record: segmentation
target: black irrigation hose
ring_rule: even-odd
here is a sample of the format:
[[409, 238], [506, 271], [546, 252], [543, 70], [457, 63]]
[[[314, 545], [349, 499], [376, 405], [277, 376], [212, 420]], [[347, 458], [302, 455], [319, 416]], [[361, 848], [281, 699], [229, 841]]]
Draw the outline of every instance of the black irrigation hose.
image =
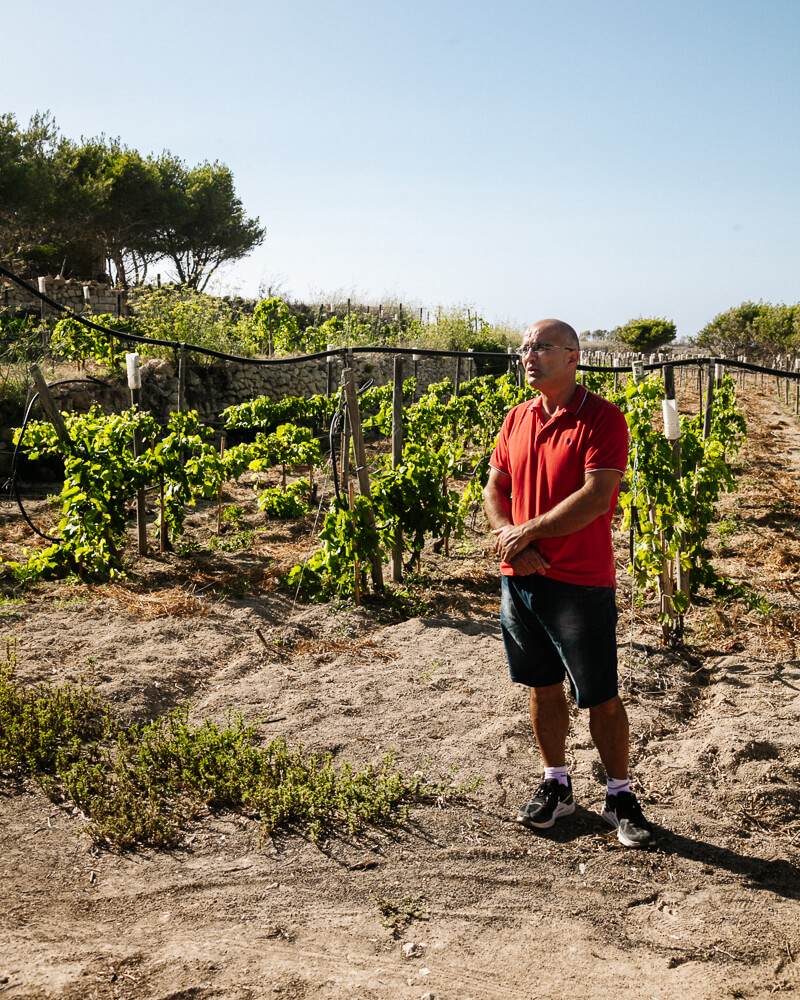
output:
[[[95, 323], [81, 315], [74, 313], [4, 267], [0, 264], [0, 275], [4, 276], [56, 310], [101, 333], [133, 343], [141, 343], [167, 347], [177, 351], [182, 348], [216, 359], [234, 361], [241, 364], [270, 365], [293, 364], [307, 361], [358, 353], [469, 358], [516, 360], [516, 356], [498, 352], [445, 350], [421, 348], [377, 347], [345, 347], [289, 358], [251, 358], [223, 353], [212, 349], [165, 339], [152, 338], [110, 329]], [[643, 370], [661, 369], [667, 365], [675, 367], [700, 365], [719, 364], [725, 367], [766, 374], [800, 381], [800, 372], [793, 372], [756, 365], [731, 359], [704, 356], [685, 359], [669, 360], [643, 364]], [[601, 372], [631, 372], [631, 365], [579, 365], [578, 371]]]
[[[341, 429], [344, 422], [345, 396], [343, 388], [340, 392], [339, 403], [332, 419], [329, 431], [329, 443], [332, 465], [332, 473], [334, 486], [334, 490], [337, 500], [341, 500], [341, 497], [336, 459], [336, 444], [334, 440], [335, 436], [341, 434]], [[359, 396], [374, 384], [374, 380], [370, 379], [362, 385], [356, 394]]]

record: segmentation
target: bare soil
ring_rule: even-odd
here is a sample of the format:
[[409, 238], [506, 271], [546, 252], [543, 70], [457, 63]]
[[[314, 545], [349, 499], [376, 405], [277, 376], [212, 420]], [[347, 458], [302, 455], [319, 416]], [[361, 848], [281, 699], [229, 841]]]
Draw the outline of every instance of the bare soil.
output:
[[[194, 719], [224, 723], [231, 708], [253, 721], [269, 717], [262, 738], [285, 737], [359, 765], [395, 749], [400, 770], [483, 780], [467, 801], [415, 806], [405, 826], [311, 843], [290, 829], [262, 842], [259, 822], [220, 812], [195, 819], [176, 849], [120, 853], [93, 846], [83, 831], [87, 820], [69, 804], [55, 805], [35, 785], [0, 785], [0, 992], [12, 998], [313, 998], [479, 1000], [535, 998], [755, 998], [795, 990], [800, 984], [800, 658], [798, 652], [800, 424], [774, 386], [750, 381], [744, 391], [750, 430], [738, 494], [724, 499], [716, 546], [719, 568], [763, 593], [775, 606], [767, 618], [737, 602], [704, 599], [687, 615], [684, 645], [662, 647], [652, 602], [631, 597], [626, 536], [618, 532], [621, 679], [631, 720], [635, 787], [659, 835], [656, 849], [626, 850], [599, 817], [603, 776], [583, 714], [575, 711], [569, 747], [578, 811], [540, 835], [513, 823], [517, 808], [540, 778], [540, 762], [532, 744], [525, 691], [509, 684], [499, 631], [497, 569], [481, 515], [448, 556], [425, 551], [414, 618], [382, 605], [303, 605], [276, 584], [280, 572], [313, 549], [312, 524], [265, 523], [247, 487], [231, 487], [225, 501], [246, 507], [245, 526], [261, 528], [246, 549], [138, 559], [131, 579], [115, 586], [43, 585], [2, 603], [3, 635], [16, 639], [19, 677], [27, 682], [87, 679], [124, 719], [147, 720], [188, 701]], [[14, 506], [0, 508], [0, 552], [8, 559], [33, 540]], [[419, 897], [422, 917], [394, 930], [383, 925], [377, 898], [398, 902]], [[202, 543], [216, 532], [216, 509], [193, 512], [188, 533]], [[43, 500], [31, 506], [44, 524], [55, 512]]]

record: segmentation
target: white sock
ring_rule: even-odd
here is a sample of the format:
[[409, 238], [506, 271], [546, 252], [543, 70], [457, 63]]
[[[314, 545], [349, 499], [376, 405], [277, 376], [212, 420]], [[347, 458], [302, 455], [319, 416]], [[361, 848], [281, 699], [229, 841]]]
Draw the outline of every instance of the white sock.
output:
[[616, 795], [620, 792], [625, 792], [630, 793], [631, 789], [630, 779], [627, 777], [624, 779], [617, 779], [607, 776], [607, 791], [609, 795]]
[[567, 777], [568, 769], [566, 765], [559, 767], [544, 767], [544, 780], [558, 779], [559, 783], [565, 786], [568, 786], [568, 779]]

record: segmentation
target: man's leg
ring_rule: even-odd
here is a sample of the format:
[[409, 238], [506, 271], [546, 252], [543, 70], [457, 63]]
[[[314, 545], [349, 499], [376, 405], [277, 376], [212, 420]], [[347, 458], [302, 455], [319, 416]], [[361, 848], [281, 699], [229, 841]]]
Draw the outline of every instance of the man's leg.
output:
[[[572, 814], [575, 808], [571, 785], [566, 773], [566, 742], [569, 725], [569, 713], [563, 683], [530, 689], [530, 708], [532, 725], [545, 767], [545, 778], [536, 790], [531, 800], [522, 806], [517, 816], [517, 822], [538, 829], [551, 828], [559, 817]], [[561, 776], [555, 777], [554, 770]]]
[[590, 709], [590, 731], [606, 771], [608, 786], [602, 817], [617, 830], [617, 837], [627, 847], [643, 847], [651, 845], [654, 841], [653, 829], [644, 817], [635, 795], [631, 792], [628, 779], [629, 741], [629, 724], [624, 706], [618, 696]]
[[608, 777], [619, 779], [628, 778], [629, 752], [629, 725], [626, 711], [619, 695], [590, 709], [590, 732]]
[[563, 767], [566, 762], [566, 744], [569, 726], [569, 712], [563, 683], [530, 689], [530, 712], [533, 729], [545, 766], [550, 767]]

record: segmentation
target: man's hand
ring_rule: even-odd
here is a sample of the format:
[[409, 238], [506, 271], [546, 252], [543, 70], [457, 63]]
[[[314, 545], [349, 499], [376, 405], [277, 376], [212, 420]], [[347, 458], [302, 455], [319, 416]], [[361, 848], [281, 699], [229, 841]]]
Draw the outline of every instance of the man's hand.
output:
[[543, 575], [550, 566], [549, 562], [531, 545], [530, 545], [518, 554], [510, 559], [509, 562], [516, 574], [523, 575], [530, 575], [534, 574]]
[[519, 525], [510, 524], [491, 530], [495, 540], [494, 545], [496, 553], [506, 562], [510, 562], [512, 558], [524, 550], [530, 544], [530, 540], [527, 522]]

